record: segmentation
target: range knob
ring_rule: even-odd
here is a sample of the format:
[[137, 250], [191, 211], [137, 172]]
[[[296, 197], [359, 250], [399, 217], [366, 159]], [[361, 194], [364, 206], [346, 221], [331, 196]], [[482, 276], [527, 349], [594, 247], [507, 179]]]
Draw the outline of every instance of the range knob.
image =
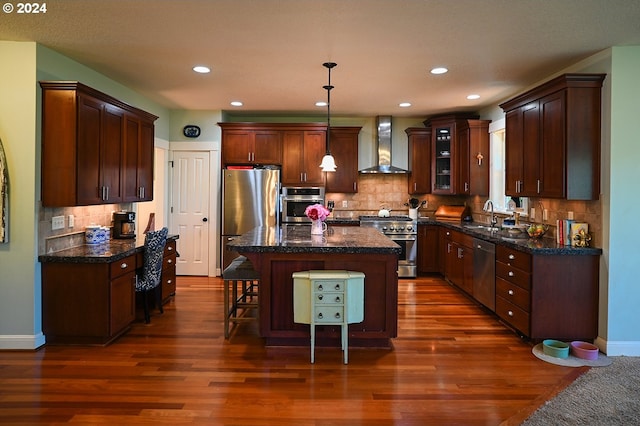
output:
[[409, 225], [406, 227], [407, 231], [412, 231], [413, 227], [410, 225]]
[[382, 230], [386, 231], [387, 229], [387, 227], [386, 226], [382, 226]]
[[390, 225], [389, 228], [390, 231], [394, 231], [395, 229], [393, 225]]

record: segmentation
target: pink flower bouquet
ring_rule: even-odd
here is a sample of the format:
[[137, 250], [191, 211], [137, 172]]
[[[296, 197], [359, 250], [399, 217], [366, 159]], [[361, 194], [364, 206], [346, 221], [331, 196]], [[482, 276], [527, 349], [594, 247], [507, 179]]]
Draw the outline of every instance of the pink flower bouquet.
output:
[[317, 220], [323, 221], [327, 218], [330, 213], [328, 209], [321, 204], [313, 204], [315, 205], [310, 205], [306, 207], [305, 211], [305, 215], [310, 219], [314, 221]]

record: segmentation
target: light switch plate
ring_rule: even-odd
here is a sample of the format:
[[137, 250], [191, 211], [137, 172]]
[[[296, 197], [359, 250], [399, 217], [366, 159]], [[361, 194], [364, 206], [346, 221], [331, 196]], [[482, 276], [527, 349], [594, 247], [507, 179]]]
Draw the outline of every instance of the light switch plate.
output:
[[56, 230], [63, 229], [64, 227], [65, 218], [63, 214], [62, 216], [56, 216], [52, 217], [52, 230]]

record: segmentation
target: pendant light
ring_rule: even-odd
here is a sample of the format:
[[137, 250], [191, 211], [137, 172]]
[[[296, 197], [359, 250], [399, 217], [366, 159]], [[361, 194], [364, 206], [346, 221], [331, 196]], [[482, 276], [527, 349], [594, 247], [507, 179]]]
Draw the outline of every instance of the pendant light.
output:
[[330, 91], [334, 88], [331, 84], [331, 69], [338, 64], [331, 62], [327, 62], [322, 65], [328, 69], [328, 84], [322, 87], [327, 91], [327, 120], [326, 143], [326, 153], [323, 158], [320, 166], [323, 172], [336, 172], [336, 166], [334, 157], [330, 154], [330, 134], [331, 130], [330, 121]]

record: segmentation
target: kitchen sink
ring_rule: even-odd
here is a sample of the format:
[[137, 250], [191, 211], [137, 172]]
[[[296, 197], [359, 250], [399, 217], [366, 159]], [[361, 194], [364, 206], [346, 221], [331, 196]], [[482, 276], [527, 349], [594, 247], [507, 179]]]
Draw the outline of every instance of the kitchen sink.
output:
[[500, 228], [496, 227], [493, 227], [485, 225], [464, 225], [464, 228], [471, 229], [481, 230], [484, 231], [493, 232], [500, 231]]

